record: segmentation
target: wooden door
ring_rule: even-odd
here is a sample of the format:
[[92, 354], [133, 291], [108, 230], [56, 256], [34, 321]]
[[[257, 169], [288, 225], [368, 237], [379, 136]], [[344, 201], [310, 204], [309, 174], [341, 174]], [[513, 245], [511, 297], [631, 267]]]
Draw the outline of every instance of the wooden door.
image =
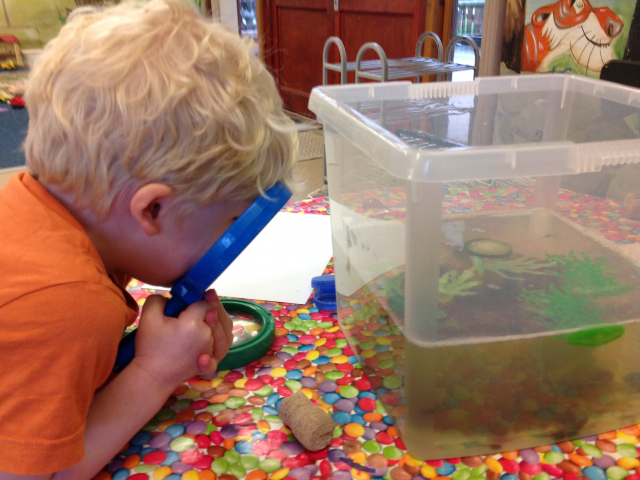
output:
[[[376, 42], [380, 44], [389, 58], [400, 58], [414, 55], [416, 41], [425, 28], [427, 0], [261, 0], [263, 18], [261, 35], [264, 40], [264, 57], [275, 78], [287, 109], [305, 115], [313, 116], [307, 107], [310, 92], [313, 87], [322, 84], [322, 51], [326, 39], [333, 35], [340, 37], [345, 45], [348, 61], [354, 61], [358, 50], [366, 42]], [[338, 61], [336, 48], [332, 47], [330, 61]], [[329, 75], [329, 83], [337, 83], [338, 75]], [[376, 58], [375, 53], [370, 52], [364, 58]], [[352, 72], [348, 77], [349, 83], [355, 80]]]
[[307, 105], [310, 92], [313, 87], [322, 83], [321, 67], [323, 46], [327, 38], [333, 34], [333, 0], [264, 0], [264, 17], [265, 21], [264, 50], [265, 60], [275, 78], [286, 109], [305, 115], [310, 115]]
[[[339, 0], [339, 10], [336, 14], [334, 34], [343, 40], [349, 61], [355, 61], [357, 53], [364, 43], [373, 42], [380, 44], [389, 59], [409, 57], [414, 56], [417, 39], [424, 30], [426, 1], [411, 0]], [[371, 51], [364, 55], [363, 59], [377, 59], [378, 55]], [[352, 84], [355, 80], [355, 73], [349, 73], [347, 82]], [[335, 47], [332, 47], [335, 55], [333, 61], [337, 62], [339, 58]], [[334, 83], [338, 83], [340, 75], [334, 74]]]

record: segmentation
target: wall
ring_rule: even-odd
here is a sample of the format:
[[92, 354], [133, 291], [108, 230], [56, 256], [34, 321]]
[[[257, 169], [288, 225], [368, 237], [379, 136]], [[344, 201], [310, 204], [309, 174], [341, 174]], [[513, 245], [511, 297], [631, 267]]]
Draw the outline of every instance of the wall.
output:
[[[75, 0], [0, 0], [0, 34], [13, 34], [20, 40], [22, 49], [42, 48], [48, 41], [57, 35], [62, 25], [61, 17], [67, 17], [66, 9], [76, 7]], [[237, 0], [212, 0], [215, 13], [219, 12], [221, 21], [237, 32], [238, 31]], [[199, 4], [201, 0], [193, 0]]]
[[218, 11], [220, 16], [219, 21], [230, 28], [235, 32], [238, 33], [239, 29], [238, 16], [238, 11], [237, 0], [217, 0], [218, 7]]
[[0, 34], [13, 34], [20, 40], [22, 49], [41, 48], [47, 41], [56, 36], [62, 24], [60, 16], [66, 17], [66, 9], [75, 7], [75, 0], [0, 0]]

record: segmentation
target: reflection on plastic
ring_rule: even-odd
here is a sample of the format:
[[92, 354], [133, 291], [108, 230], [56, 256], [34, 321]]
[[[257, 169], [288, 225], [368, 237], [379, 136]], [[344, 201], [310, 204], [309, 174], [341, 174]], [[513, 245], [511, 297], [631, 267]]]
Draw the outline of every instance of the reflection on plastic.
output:
[[262, 328], [262, 324], [250, 314], [237, 311], [232, 311], [228, 313], [232, 320], [233, 324], [232, 332], [234, 337], [232, 345], [234, 346], [242, 344], [256, 337]]

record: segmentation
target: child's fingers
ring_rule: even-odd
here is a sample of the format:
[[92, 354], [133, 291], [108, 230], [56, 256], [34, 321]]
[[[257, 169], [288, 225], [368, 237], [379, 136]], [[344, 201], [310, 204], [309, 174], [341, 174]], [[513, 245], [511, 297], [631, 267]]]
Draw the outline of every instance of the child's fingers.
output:
[[225, 322], [221, 322], [224, 334], [225, 344], [227, 348], [230, 348], [233, 342], [234, 338], [232, 330], [233, 326], [232, 322], [228, 314], [224, 311], [222, 316], [227, 320]]
[[224, 323], [220, 321], [216, 310], [212, 309], [205, 315], [205, 323], [209, 326], [213, 338], [214, 356], [218, 362], [222, 360], [228, 351], [232, 343], [233, 339], [229, 342], [227, 329]]
[[217, 311], [213, 308], [207, 312], [204, 319], [205, 323], [211, 328], [213, 328], [214, 322], [215, 324], [218, 320]]
[[219, 320], [216, 310], [212, 309], [205, 315], [205, 322], [211, 330], [211, 334], [213, 338], [213, 356], [217, 362], [221, 361], [228, 351], [227, 341], [224, 327]]
[[224, 328], [219, 320], [217, 320], [209, 324], [213, 335], [214, 347], [213, 357], [217, 364], [222, 360], [229, 350], [230, 344], [227, 343], [227, 339]]
[[181, 320], [191, 320], [202, 321], [205, 317], [207, 312], [212, 309], [212, 305], [208, 301], [201, 300], [191, 305], [177, 317]]
[[167, 300], [166, 298], [160, 295], [150, 295], [146, 300], [142, 309], [143, 315], [146, 316], [154, 316], [159, 315], [164, 316], [164, 310]]
[[225, 335], [226, 340], [224, 343], [230, 348], [233, 342], [233, 323], [230, 317], [227, 313], [219, 298], [215, 289], [213, 289], [206, 292], [204, 297], [206, 301], [210, 302], [212, 306], [217, 310], [218, 318], [222, 325]]
[[211, 289], [206, 291], [204, 295], [204, 299], [212, 305], [214, 305], [219, 302], [219, 298], [215, 289]]
[[212, 375], [216, 370], [218, 362], [213, 360], [211, 356], [204, 354], [199, 357], [198, 364], [200, 375]]

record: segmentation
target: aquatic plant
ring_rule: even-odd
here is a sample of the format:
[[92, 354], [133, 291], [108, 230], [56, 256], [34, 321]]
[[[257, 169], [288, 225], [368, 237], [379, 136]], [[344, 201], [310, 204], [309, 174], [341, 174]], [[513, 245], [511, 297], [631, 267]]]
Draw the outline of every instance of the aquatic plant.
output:
[[[507, 280], [525, 280], [521, 276], [525, 274], [542, 275], [549, 274], [543, 270], [556, 266], [554, 262], [543, 262], [531, 257], [521, 256], [510, 259], [487, 259], [483, 260], [476, 256], [471, 256], [473, 266], [460, 273], [456, 270], [452, 270], [442, 275], [439, 280], [439, 302], [444, 303], [449, 303], [457, 296], [468, 296], [477, 294], [472, 289], [482, 284], [476, 276], [483, 276], [486, 271], [490, 271]], [[391, 309], [402, 316], [404, 315], [404, 295], [405, 277], [403, 273], [389, 279], [386, 286], [386, 295]], [[520, 276], [513, 276], [511, 274]]]
[[636, 287], [629, 285], [621, 285], [616, 282], [611, 267], [604, 258], [598, 258], [594, 260], [586, 253], [580, 253], [581, 259], [572, 250], [568, 256], [564, 255], [547, 255], [548, 259], [556, 263], [562, 270], [553, 275], [568, 282], [572, 285], [571, 289], [573, 293], [577, 295], [600, 296], [615, 296], [624, 294], [633, 291]]
[[559, 288], [552, 283], [548, 287], [548, 291], [523, 289], [522, 293], [518, 296], [518, 300], [526, 304], [526, 309], [538, 316], [538, 321], [544, 326], [550, 329], [568, 329], [577, 327], [602, 323], [602, 317], [597, 304], [593, 298], [587, 295], [575, 295], [571, 290], [563, 286]]
[[552, 282], [546, 291], [539, 290], [531, 291], [524, 289], [518, 299], [526, 304], [526, 309], [538, 315], [538, 319], [541, 324], [551, 329], [565, 329], [602, 323], [602, 316], [596, 301], [596, 297], [621, 295], [633, 291], [635, 286], [618, 284], [613, 275], [613, 270], [604, 258], [592, 259], [588, 253], [576, 253], [572, 251], [567, 255], [546, 255], [547, 259], [555, 263], [561, 269], [552, 274], [563, 283], [557, 288]]
[[439, 281], [439, 302], [446, 303], [452, 301], [455, 296], [465, 296], [474, 295], [477, 293], [469, 290], [481, 284], [481, 282], [479, 281], [472, 280], [477, 270], [477, 266], [474, 266], [464, 271], [459, 276], [457, 270], [452, 270], [442, 275]]
[[[525, 280], [527, 275], [552, 275], [559, 281], [549, 284], [546, 290], [528, 290], [523, 288], [517, 300], [524, 303], [525, 309], [533, 313], [542, 326], [555, 330], [597, 325], [603, 322], [596, 297], [621, 295], [633, 291], [635, 286], [618, 284], [613, 275], [613, 269], [604, 258], [593, 259], [586, 253], [577, 254], [572, 251], [567, 255], [546, 255], [547, 262], [532, 257], [520, 256], [507, 259], [482, 259], [476, 256], [471, 256], [472, 266], [464, 271], [452, 270], [442, 275], [439, 280], [439, 302], [448, 304], [456, 297], [475, 295], [474, 288], [482, 284], [481, 277], [490, 271], [506, 280], [521, 281]], [[385, 287], [390, 308], [400, 316], [404, 316], [404, 298], [405, 277], [403, 273], [390, 279]]]
[[[521, 256], [506, 260], [496, 260], [483, 262], [483, 270], [488, 270], [493, 272], [505, 279], [512, 280], [525, 280], [520, 276], [525, 274], [538, 275], [549, 275], [549, 272], [544, 271], [556, 265], [556, 262], [542, 262], [532, 257], [524, 256]], [[479, 258], [475, 257], [474, 262], [477, 267]], [[508, 275], [507, 273], [513, 274], [517, 276]]]
[[[446, 303], [451, 302], [455, 296], [467, 296], [477, 294], [470, 290], [482, 283], [474, 279], [478, 267], [474, 266], [458, 274], [457, 270], [450, 271], [441, 276], [439, 280], [438, 296], [439, 302]], [[386, 285], [386, 295], [389, 306], [397, 315], [404, 316], [404, 310], [405, 274], [403, 273], [389, 279]]]

